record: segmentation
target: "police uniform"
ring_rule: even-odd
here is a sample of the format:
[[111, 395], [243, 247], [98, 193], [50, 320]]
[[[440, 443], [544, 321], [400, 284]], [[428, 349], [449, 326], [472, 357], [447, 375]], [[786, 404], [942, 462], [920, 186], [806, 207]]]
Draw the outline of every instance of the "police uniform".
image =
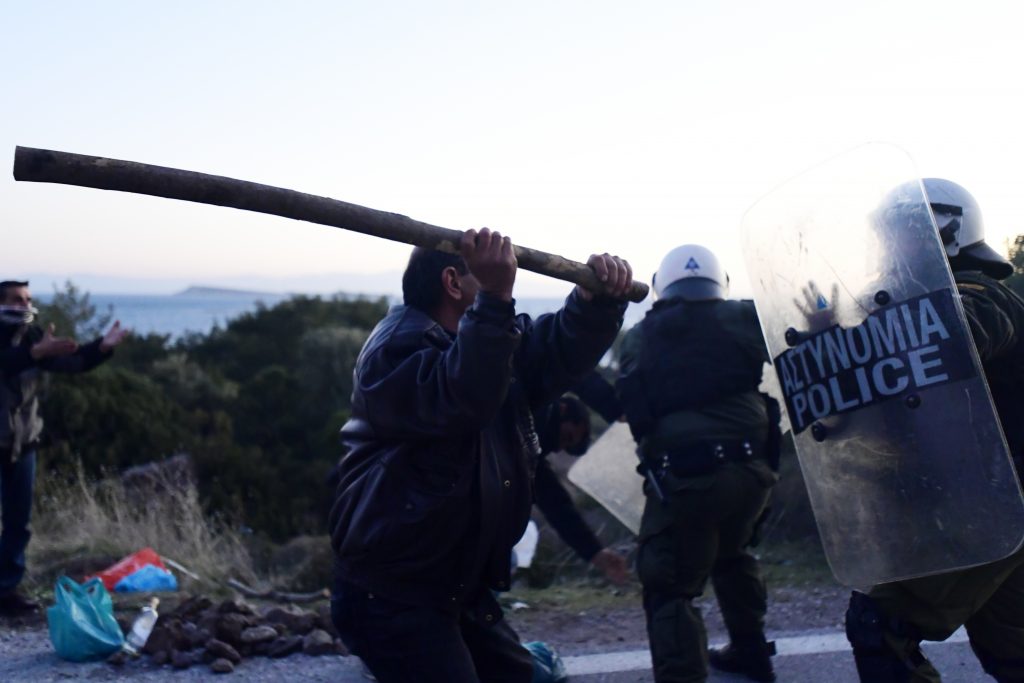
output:
[[759, 662], [759, 680], [774, 680], [764, 633], [766, 591], [756, 558], [746, 550], [777, 476], [767, 460], [770, 423], [765, 396], [757, 392], [767, 351], [752, 302], [716, 299], [694, 300], [672, 295], [670, 286], [642, 322], [627, 333], [620, 354], [623, 373], [617, 385], [630, 426], [639, 444], [647, 500], [641, 523], [637, 570], [641, 583], [656, 682], [706, 681], [708, 666], [707, 640], [702, 618], [692, 599], [702, 594], [710, 576], [729, 633], [734, 653]]
[[[1019, 550], [1004, 560], [963, 570], [876, 586], [866, 594], [854, 593], [847, 616], [847, 633], [852, 644], [861, 680], [875, 683], [941, 681], [940, 675], [920, 651], [921, 640], [943, 641], [961, 626], [965, 626], [973, 649], [986, 672], [1001, 683], [1024, 682], [1024, 550]], [[996, 280], [978, 271], [954, 272], [963, 306], [1018, 473], [1023, 472], [1021, 460], [1024, 448], [1024, 300]]]

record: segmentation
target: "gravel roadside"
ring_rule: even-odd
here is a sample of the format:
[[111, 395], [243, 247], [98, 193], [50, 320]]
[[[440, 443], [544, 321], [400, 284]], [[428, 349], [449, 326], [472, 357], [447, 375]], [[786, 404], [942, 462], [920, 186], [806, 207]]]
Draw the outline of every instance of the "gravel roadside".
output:
[[[131, 661], [119, 667], [101, 663], [78, 664], [62, 661], [54, 654], [43, 619], [29, 621], [0, 621], [0, 682], [48, 683], [67, 680], [174, 682], [211, 680], [220, 676], [201, 665], [185, 670], [154, 666], [145, 659]], [[508, 611], [508, 619], [524, 640], [544, 640], [565, 656], [645, 648], [647, 643], [643, 612], [636, 594], [628, 594], [585, 609], [570, 611], [547, 606]], [[769, 637], [813, 630], [832, 631], [841, 629], [849, 591], [836, 585], [805, 588], [778, 588], [771, 591], [768, 618]], [[245, 660], [229, 678], [265, 683], [276, 681], [360, 681], [359, 664], [354, 657], [294, 655], [283, 659], [254, 658]], [[706, 597], [698, 600], [704, 613], [710, 640], [722, 639], [726, 633], [714, 598]]]

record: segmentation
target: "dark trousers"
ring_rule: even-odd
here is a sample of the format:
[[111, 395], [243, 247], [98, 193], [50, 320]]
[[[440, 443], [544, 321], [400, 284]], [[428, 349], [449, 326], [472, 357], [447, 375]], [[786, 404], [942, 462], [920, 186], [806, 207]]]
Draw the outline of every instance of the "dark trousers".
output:
[[395, 602], [367, 592], [349, 583], [335, 579], [332, 597], [332, 619], [345, 645], [364, 662], [380, 683], [531, 683], [533, 674], [532, 656], [520, 643], [517, 635], [502, 618], [495, 623], [479, 623], [467, 614], [452, 614], [436, 609]]
[[755, 557], [746, 550], [758, 518], [765, 505], [774, 477], [766, 467], [729, 463], [710, 476], [681, 479], [669, 487], [666, 502], [648, 497], [641, 523], [637, 570], [642, 585], [655, 682], [662, 683], [701, 683], [707, 679], [708, 665], [707, 640], [702, 615], [692, 600], [702, 594], [710, 577], [732, 643], [763, 641], [767, 592]]
[[[972, 648], [986, 671], [998, 681], [1024, 681], [1024, 548], [1008, 557], [993, 563], [947, 573], [879, 585], [870, 590], [870, 596], [884, 615], [898, 620], [911, 628], [917, 637], [884, 632], [884, 645], [895, 656], [906, 662], [909, 653], [916, 650], [921, 640], [943, 641], [962, 625], [966, 626]], [[940, 682], [941, 676], [929, 661], [925, 659], [918, 663], [907, 679], [915, 683]]]
[[25, 551], [31, 536], [29, 528], [36, 463], [36, 454], [34, 450], [29, 450], [22, 453], [17, 461], [0, 465], [0, 538], [0, 594], [13, 591], [21, 581], [25, 572]]

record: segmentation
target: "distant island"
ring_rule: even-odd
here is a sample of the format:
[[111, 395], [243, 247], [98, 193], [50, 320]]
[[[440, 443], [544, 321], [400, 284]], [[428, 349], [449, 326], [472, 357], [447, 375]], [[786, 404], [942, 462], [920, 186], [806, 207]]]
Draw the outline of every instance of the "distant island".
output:
[[257, 297], [280, 298], [288, 296], [287, 294], [216, 287], [198, 286], [189, 286], [189, 287], [171, 296], [215, 296], [219, 297], [228, 296], [234, 296], [248, 298]]

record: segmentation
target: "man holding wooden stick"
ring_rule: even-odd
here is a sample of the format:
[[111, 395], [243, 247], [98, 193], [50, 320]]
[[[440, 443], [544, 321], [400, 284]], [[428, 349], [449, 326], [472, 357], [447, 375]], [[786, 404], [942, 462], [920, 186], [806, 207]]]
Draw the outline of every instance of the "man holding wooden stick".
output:
[[528, 523], [532, 499], [532, 476], [540, 448], [530, 411], [553, 400], [594, 367], [617, 336], [632, 280], [629, 264], [613, 255], [592, 256], [588, 263], [604, 286], [600, 292], [577, 286], [560, 311], [534, 319], [516, 314], [512, 292], [518, 264], [509, 238], [485, 228], [463, 233], [458, 256], [420, 248], [414, 249], [403, 278], [404, 305], [395, 306], [372, 332], [357, 361], [351, 418], [341, 430], [346, 452], [338, 467], [339, 481], [330, 517], [336, 574], [332, 603], [334, 621], [346, 645], [363, 660], [381, 683], [433, 682], [444, 683], [529, 683], [533, 677], [531, 656], [505, 621], [492, 592], [509, 589], [510, 551]]
[[[532, 499], [532, 474], [540, 449], [530, 412], [557, 398], [598, 363], [617, 335], [627, 301], [643, 301], [648, 287], [633, 280], [629, 264], [615, 256], [595, 254], [584, 264], [518, 245], [490, 230], [460, 232], [337, 200], [230, 178], [128, 161], [18, 146], [13, 175], [19, 181], [55, 183], [134, 193], [234, 208], [322, 224], [416, 245], [403, 279], [405, 305], [394, 307], [370, 336], [356, 364], [352, 416], [341, 432], [347, 453], [335, 471], [340, 477], [331, 517], [332, 540], [337, 555], [333, 615], [345, 641], [383, 683], [421, 681], [444, 683], [527, 682], [532, 678], [531, 657], [505, 623], [491, 591], [509, 588], [511, 550], [528, 523]], [[560, 311], [534, 320], [516, 314], [511, 290], [519, 267], [577, 284]]]

